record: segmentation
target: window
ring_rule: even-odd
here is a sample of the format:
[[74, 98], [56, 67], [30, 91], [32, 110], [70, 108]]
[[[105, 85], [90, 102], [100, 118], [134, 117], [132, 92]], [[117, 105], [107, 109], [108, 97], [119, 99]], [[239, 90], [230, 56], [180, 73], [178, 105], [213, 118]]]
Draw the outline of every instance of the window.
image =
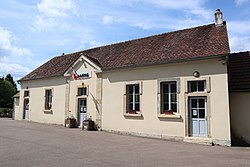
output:
[[47, 89], [49, 90], [45, 90], [45, 110], [51, 110], [52, 106], [52, 89]]
[[133, 84], [129, 85], [126, 85], [126, 113], [129, 114], [138, 114], [140, 111], [140, 88], [139, 84]]
[[204, 92], [206, 88], [206, 84], [204, 83], [207, 83], [203, 80], [201, 81], [188, 81], [188, 92]]
[[78, 88], [78, 96], [80, 96], [87, 95], [87, 88], [85, 87], [81, 87], [83, 88]]
[[29, 97], [29, 91], [24, 91], [24, 97]]
[[176, 81], [172, 81], [168, 82], [161, 82], [160, 86], [161, 100], [161, 114], [163, 114], [167, 112], [177, 112], [177, 86]]

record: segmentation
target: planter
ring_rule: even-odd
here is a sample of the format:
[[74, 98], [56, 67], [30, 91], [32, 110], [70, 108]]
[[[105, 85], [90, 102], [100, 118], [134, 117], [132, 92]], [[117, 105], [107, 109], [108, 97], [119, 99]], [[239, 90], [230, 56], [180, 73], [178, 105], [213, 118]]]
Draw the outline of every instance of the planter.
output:
[[75, 128], [76, 126], [76, 119], [74, 118], [69, 118], [65, 119], [65, 127], [70, 128]]
[[167, 110], [163, 112], [165, 113], [163, 114], [170, 115], [174, 115], [174, 112], [171, 110]]
[[138, 113], [134, 110], [130, 110], [129, 112], [128, 110], [128, 114], [136, 114]]

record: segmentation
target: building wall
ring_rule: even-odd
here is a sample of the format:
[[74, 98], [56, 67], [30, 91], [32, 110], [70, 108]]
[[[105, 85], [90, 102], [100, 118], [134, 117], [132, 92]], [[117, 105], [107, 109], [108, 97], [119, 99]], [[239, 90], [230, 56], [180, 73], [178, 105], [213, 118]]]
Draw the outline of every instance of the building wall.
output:
[[250, 93], [248, 92], [232, 92], [234, 93], [230, 93], [230, 103], [231, 121], [232, 137], [234, 137], [237, 143], [235, 144], [250, 144], [250, 120], [249, 122], [250, 114], [250, 105], [249, 101], [250, 97]]
[[[83, 87], [87, 87], [88, 91], [88, 95], [80, 98], [87, 98], [87, 107], [88, 119], [90, 117], [100, 125], [101, 113], [101, 77], [98, 78], [94, 71], [94, 68], [90, 65], [81, 61], [76, 64], [74, 68], [76, 73], [80, 74], [87, 70], [91, 73], [91, 78], [80, 78], [77, 80], [72, 80], [72, 70], [70, 71], [70, 75], [67, 77], [55, 77], [26, 81], [21, 81], [20, 101], [19, 108], [16, 108], [15, 119], [19, 120], [23, 119], [24, 111], [24, 91], [30, 91], [29, 102], [29, 109], [28, 120], [31, 121], [44, 123], [57, 124], [64, 124], [65, 119], [69, 116], [69, 110], [72, 114], [78, 120], [78, 98], [77, 94], [78, 88]], [[45, 112], [45, 89], [52, 89], [53, 94], [52, 103], [52, 112]]]
[[15, 119], [16, 114], [21, 114], [19, 113], [20, 109], [20, 102], [19, 95], [18, 97], [14, 97], [13, 100], [14, 100], [13, 107], [13, 113], [12, 118]]
[[[87, 100], [87, 117], [92, 119], [93, 120], [98, 122], [98, 125], [100, 125], [101, 111], [101, 84], [100, 82], [101, 78], [96, 76], [98, 75], [94, 72], [95, 70], [92, 66], [87, 63], [80, 62], [75, 66], [76, 72], [77, 74], [81, 74], [82, 72], [87, 71], [91, 73], [91, 77], [89, 78], [84, 78], [73, 81], [70, 81], [69, 85], [70, 88], [69, 109], [72, 113], [75, 118], [79, 117], [78, 116], [78, 98], [86, 98]], [[86, 87], [87, 89], [87, 96], [83, 96], [81, 97], [77, 96], [77, 92], [79, 87]]]
[[[230, 131], [229, 108], [228, 96], [227, 77], [227, 67], [218, 60], [209, 60], [190, 63], [185, 63], [166, 65], [162, 65], [151, 67], [112, 71], [103, 73], [103, 109], [102, 107], [103, 115], [103, 130], [116, 131], [141, 135], [153, 136], [163, 138], [169, 138], [182, 139], [189, 136], [188, 127], [188, 106], [187, 101], [188, 97], [193, 95], [187, 93], [186, 88], [187, 84], [185, 83], [189, 80], [196, 79], [192, 76], [194, 71], [199, 71], [202, 77], [210, 81], [210, 92], [197, 95], [195, 96], [208, 95], [209, 129], [209, 135], [213, 140], [214, 143], [230, 145]], [[180, 90], [178, 97], [179, 117], [174, 118], [158, 117], [157, 109], [158, 105], [157, 98], [158, 81], [162, 79], [172, 79], [170, 78], [180, 79]], [[125, 84], [130, 82], [138, 82], [142, 83], [141, 107], [142, 113], [141, 117], [136, 117], [124, 116], [124, 96]]]
[[[65, 100], [65, 91], [66, 79], [62, 77], [53, 77], [55, 78], [37, 79], [38, 80], [22, 81], [21, 83], [20, 98], [19, 105], [20, 107], [18, 112], [15, 112], [15, 119], [19, 120], [23, 119], [24, 109], [24, 91], [29, 91], [29, 109], [28, 120], [31, 121], [44, 123], [57, 124], [64, 124]], [[46, 112], [45, 109], [45, 90], [48, 89], [52, 89], [53, 94], [52, 103], [52, 111], [50, 112]]]

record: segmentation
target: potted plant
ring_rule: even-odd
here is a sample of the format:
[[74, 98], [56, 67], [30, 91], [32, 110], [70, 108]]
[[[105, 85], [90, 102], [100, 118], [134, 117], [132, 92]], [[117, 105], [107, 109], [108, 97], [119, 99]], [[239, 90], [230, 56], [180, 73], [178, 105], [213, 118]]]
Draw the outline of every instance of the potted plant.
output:
[[128, 113], [131, 114], [137, 114], [136, 110], [129, 110]]
[[173, 110], [164, 110], [164, 112], [163, 113], [167, 115], [174, 115], [174, 114]]

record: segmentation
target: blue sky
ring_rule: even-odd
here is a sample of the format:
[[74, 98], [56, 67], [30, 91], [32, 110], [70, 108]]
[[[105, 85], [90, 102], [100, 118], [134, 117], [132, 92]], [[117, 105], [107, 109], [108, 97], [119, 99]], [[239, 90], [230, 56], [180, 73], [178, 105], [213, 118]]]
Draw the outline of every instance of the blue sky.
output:
[[243, 51], [250, 50], [250, 0], [192, 0], [111, 0], [6, 0], [0, 0], [0, 77], [10, 72], [16, 81], [29, 72], [50, 59], [63, 53], [69, 53], [95, 47], [157, 34], [196, 26], [209, 24], [214, 22], [214, 12], [219, 7], [223, 13], [223, 18], [227, 21], [227, 25], [231, 52]]

